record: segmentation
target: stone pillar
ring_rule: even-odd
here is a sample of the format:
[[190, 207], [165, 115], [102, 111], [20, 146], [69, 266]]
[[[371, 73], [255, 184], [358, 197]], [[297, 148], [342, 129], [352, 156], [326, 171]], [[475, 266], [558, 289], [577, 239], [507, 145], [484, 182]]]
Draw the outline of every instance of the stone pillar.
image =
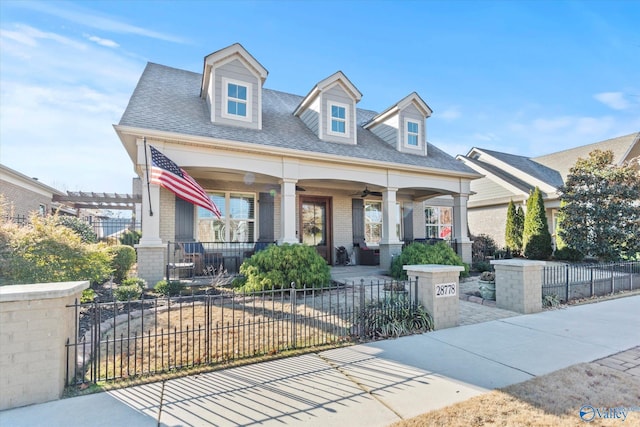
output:
[[379, 267], [386, 269], [390, 269], [392, 260], [394, 256], [398, 256], [402, 250], [403, 243], [379, 243], [380, 259]]
[[167, 244], [151, 245], [140, 245], [136, 245], [137, 253], [137, 276], [140, 278], [145, 280], [148, 288], [153, 288], [157, 282], [164, 279], [166, 274], [167, 260]]
[[296, 235], [296, 186], [297, 180], [291, 179], [285, 179], [281, 181], [281, 211], [280, 215], [281, 221], [281, 235], [278, 241], [279, 244], [286, 243], [300, 243]]
[[65, 307], [80, 298], [83, 290], [90, 286], [87, 281], [0, 286], [0, 322], [1, 326], [0, 347], [0, 410], [60, 399], [64, 390], [67, 367], [73, 372], [73, 356], [67, 361], [66, 339], [75, 337], [75, 309]]
[[494, 267], [496, 275], [496, 307], [525, 314], [541, 312], [542, 308], [542, 292], [543, 270], [546, 263], [543, 261], [537, 261], [518, 259], [511, 259], [507, 260], [492, 260], [491, 263]]
[[459, 318], [459, 275], [461, 271], [464, 271], [464, 267], [460, 266], [438, 265], [406, 265], [403, 267], [410, 279], [418, 278], [418, 292], [417, 296], [420, 303], [429, 313], [433, 317], [434, 329], [443, 329], [458, 326]]

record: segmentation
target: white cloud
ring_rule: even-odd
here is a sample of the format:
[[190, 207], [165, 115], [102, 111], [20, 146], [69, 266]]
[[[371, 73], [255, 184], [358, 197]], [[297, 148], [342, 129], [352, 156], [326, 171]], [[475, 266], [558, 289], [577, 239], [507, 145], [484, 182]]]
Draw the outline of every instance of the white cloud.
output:
[[[117, 19], [101, 15], [94, 11], [84, 10], [75, 3], [31, 2], [16, 2], [15, 6], [19, 6], [43, 13], [62, 18], [77, 24], [105, 31], [124, 34], [133, 34], [145, 37], [176, 43], [187, 43], [187, 40], [183, 38], [122, 22], [121, 18]], [[57, 7], [61, 5], [64, 7]]]
[[113, 40], [101, 38], [97, 36], [93, 36], [87, 35], [85, 33], [85, 37], [89, 40], [94, 42], [99, 45], [112, 48], [116, 48], [119, 47], [119, 44]]
[[604, 104], [610, 108], [617, 110], [624, 110], [630, 107], [630, 103], [624, 98], [624, 94], [621, 92], [603, 92], [603, 93], [594, 94], [594, 98]]
[[461, 113], [459, 107], [455, 106], [448, 108], [443, 111], [442, 112], [437, 114], [437, 117], [446, 121], [452, 121], [457, 119], [461, 117]]
[[105, 49], [96, 44], [23, 25], [15, 25], [1, 29], [2, 45], [0, 58], [3, 68], [0, 87], [0, 137], [2, 148], [0, 161], [5, 165], [63, 190], [117, 192], [126, 193], [131, 191], [131, 179], [134, 175], [131, 162], [111, 125], [119, 121], [144, 65], [143, 61], [117, 49]]

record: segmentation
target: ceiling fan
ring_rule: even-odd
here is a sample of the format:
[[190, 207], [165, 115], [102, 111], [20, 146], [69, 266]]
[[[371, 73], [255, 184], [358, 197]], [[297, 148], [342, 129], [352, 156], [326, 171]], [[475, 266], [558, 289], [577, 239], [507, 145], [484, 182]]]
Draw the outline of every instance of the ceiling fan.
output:
[[364, 198], [370, 195], [373, 196], [382, 197], [382, 192], [376, 191], [370, 191], [367, 186], [362, 192], [358, 193], [352, 194], [352, 196], [358, 196], [362, 198]]

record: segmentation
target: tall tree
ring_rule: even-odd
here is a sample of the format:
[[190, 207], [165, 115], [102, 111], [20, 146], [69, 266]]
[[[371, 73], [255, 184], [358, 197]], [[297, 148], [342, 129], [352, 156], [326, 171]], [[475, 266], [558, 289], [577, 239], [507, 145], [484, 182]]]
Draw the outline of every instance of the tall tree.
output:
[[505, 240], [507, 248], [512, 251], [513, 254], [519, 254], [522, 249], [522, 222], [521, 222], [515, 205], [512, 200], [509, 203], [507, 210], [506, 226], [505, 231]]
[[567, 245], [583, 253], [598, 257], [603, 260], [614, 260], [622, 258], [640, 258], [640, 192], [640, 173], [632, 163], [620, 166], [613, 165], [613, 153], [609, 151], [593, 150], [587, 159], [579, 159], [571, 169], [564, 186], [560, 188], [562, 204], [560, 212], [563, 216], [563, 225], [560, 231], [561, 237]]
[[548, 229], [548, 224], [545, 212], [544, 203], [540, 189], [537, 186], [534, 191], [527, 200], [527, 210], [524, 221], [523, 240], [523, 246], [524, 254], [527, 258], [543, 260], [549, 258], [552, 253], [551, 236]]

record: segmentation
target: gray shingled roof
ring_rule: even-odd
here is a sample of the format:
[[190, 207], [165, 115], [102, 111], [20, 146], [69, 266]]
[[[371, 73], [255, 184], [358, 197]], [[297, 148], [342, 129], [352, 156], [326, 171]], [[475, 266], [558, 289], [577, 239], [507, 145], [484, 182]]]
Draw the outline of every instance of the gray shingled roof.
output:
[[632, 144], [637, 143], [640, 138], [640, 132], [636, 132], [628, 135], [622, 136], [599, 142], [557, 152], [537, 157], [532, 158], [532, 160], [558, 171], [564, 179], [568, 175], [570, 168], [574, 166], [578, 158], [588, 158], [589, 153], [597, 149], [604, 151], [611, 150], [614, 155], [614, 163], [619, 164], [625, 160], [625, 156], [631, 148]]
[[491, 164], [469, 157], [465, 157], [466, 161], [474, 164], [486, 170], [492, 174], [509, 183], [515, 186], [524, 192], [528, 192], [533, 191], [535, 187], [527, 182], [516, 177], [512, 175], [500, 168]]
[[506, 163], [518, 169], [527, 174], [548, 184], [555, 187], [560, 187], [563, 183], [563, 179], [560, 173], [557, 171], [541, 164], [527, 157], [500, 152], [483, 149], [478, 149], [492, 156], [497, 159]]
[[233, 140], [273, 147], [285, 148], [354, 158], [388, 162], [472, 174], [476, 173], [461, 162], [432, 145], [428, 143], [428, 157], [420, 156], [398, 152], [371, 132], [360, 127], [377, 114], [373, 111], [357, 109], [357, 142], [355, 146], [322, 141], [297, 117], [292, 114], [304, 97], [263, 88], [262, 99], [262, 131], [211, 123], [207, 103], [200, 96], [201, 74], [152, 63], [148, 63], [120, 121], [120, 125], [160, 131], [173, 132], [196, 136]]

